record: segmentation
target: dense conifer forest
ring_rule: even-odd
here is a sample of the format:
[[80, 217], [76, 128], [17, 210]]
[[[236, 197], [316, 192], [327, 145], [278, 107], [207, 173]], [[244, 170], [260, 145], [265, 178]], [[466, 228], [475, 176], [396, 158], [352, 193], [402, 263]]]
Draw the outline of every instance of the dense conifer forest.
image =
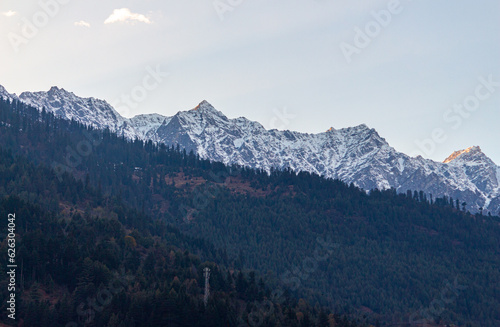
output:
[[[18, 274], [20, 288], [18, 311], [26, 326], [64, 326], [70, 321], [98, 326], [333, 326], [379, 325], [406, 326], [416, 323], [434, 325], [497, 326], [500, 322], [500, 218], [484, 213], [470, 214], [461, 199], [438, 198], [415, 189], [399, 195], [395, 190], [362, 190], [337, 180], [328, 180], [316, 175], [288, 170], [266, 172], [204, 160], [176, 146], [126, 140], [108, 131], [99, 131], [17, 103], [0, 100], [0, 215], [16, 212], [18, 261], [23, 262]], [[205, 307], [203, 301], [204, 284], [203, 269], [207, 267], [211, 270], [210, 284], [211, 294]], [[6, 273], [2, 264], [0, 293], [6, 298]], [[94, 305], [87, 304], [99, 295], [101, 301]], [[4, 241], [1, 251], [8, 253]], [[3, 303], [2, 317], [7, 314]], [[1, 229], [2, 241], [6, 233]]]

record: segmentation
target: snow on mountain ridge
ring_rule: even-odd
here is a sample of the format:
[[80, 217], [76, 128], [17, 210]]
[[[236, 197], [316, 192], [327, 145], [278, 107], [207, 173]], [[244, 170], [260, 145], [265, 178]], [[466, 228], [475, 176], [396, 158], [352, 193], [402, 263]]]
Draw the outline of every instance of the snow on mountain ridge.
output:
[[[167, 144], [178, 143], [190, 150], [196, 151], [201, 157], [229, 164], [237, 164], [266, 170], [290, 168], [296, 171], [307, 171], [331, 178], [337, 178], [368, 190], [373, 188], [386, 189], [392, 187], [403, 193], [408, 189], [423, 190], [436, 196], [446, 195], [461, 199], [470, 204], [471, 211], [491, 203], [492, 191], [498, 188], [497, 178], [492, 177], [491, 167], [498, 167], [477, 148], [470, 148], [467, 155], [449, 164], [442, 163], [422, 158], [412, 158], [395, 150], [374, 130], [363, 124], [358, 126], [339, 129], [332, 129], [324, 133], [312, 134], [289, 131], [267, 130], [260, 124], [244, 118], [229, 119], [206, 102], [202, 102], [196, 109], [177, 113], [168, 125], [162, 127], [162, 133], [157, 133], [159, 140]], [[497, 213], [500, 203], [492, 209]]]
[[136, 133], [138, 138], [144, 140], [150, 139], [156, 142], [154, 133], [160, 126], [164, 124], [168, 124], [172, 117], [167, 117], [162, 115], [156, 114], [144, 114], [135, 116], [129, 119], [130, 124]]
[[10, 98], [10, 95], [4, 87], [0, 85], [0, 96], [4, 99]]
[[455, 160], [462, 158], [462, 161], [464, 156], [467, 156], [467, 154], [473, 155], [478, 154], [482, 154], [482, 152], [479, 146], [473, 146], [466, 149], [453, 152], [452, 154], [443, 161], [443, 163], [449, 163]]
[[151, 128], [158, 127], [169, 118], [157, 114], [137, 116], [129, 119], [123, 117], [106, 101], [94, 98], [82, 98], [77, 96], [72, 92], [53, 86], [47, 92], [43, 91], [37, 92], [24, 92], [19, 96], [20, 100], [41, 110], [43, 108], [53, 113], [57, 116], [70, 120], [72, 119], [81, 123], [101, 129], [107, 128], [131, 139], [138, 138], [145, 140], [149, 137]]
[[471, 210], [478, 210], [481, 206], [498, 214], [500, 207], [500, 168], [477, 147], [454, 152], [442, 163], [420, 157], [412, 158], [395, 150], [375, 130], [363, 124], [353, 127], [338, 129], [331, 128], [326, 132], [315, 134], [265, 129], [261, 124], [242, 117], [229, 119], [205, 100], [193, 109], [179, 112], [170, 118], [156, 114], [135, 116], [129, 119], [120, 116], [107, 102], [91, 98], [83, 99], [66, 90], [53, 87], [47, 92], [21, 93], [21, 100], [38, 108], [43, 107], [66, 119], [71, 119], [100, 128], [108, 128], [131, 139], [136, 138], [169, 144], [178, 144], [189, 151], [193, 150], [203, 158], [230, 164], [236, 164], [265, 170], [290, 168], [296, 171], [308, 171], [330, 178], [337, 178], [368, 190], [375, 188], [387, 189], [392, 187], [401, 192], [408, 190], [422, 190], [435, 196], [447, 195], [468, 203]]
[[114, 110], [114, 108], [105, 101], [92, 98], [80, 98], [73, 93], [54, 86], [47, 92], [24, 92], [20, 94], [19, 98], [24, 102], [40, 109], [45, 108], [58, 116], [68, 119], [72, 119], [100, 128], [106, 126], [114, 130], [125, 120]]
[[5, 99], [3, 100], [9, 99], [11, 101], [18, 98], [16, 94], [10, 94], [1, 84], [0, 86], [0, 98]]

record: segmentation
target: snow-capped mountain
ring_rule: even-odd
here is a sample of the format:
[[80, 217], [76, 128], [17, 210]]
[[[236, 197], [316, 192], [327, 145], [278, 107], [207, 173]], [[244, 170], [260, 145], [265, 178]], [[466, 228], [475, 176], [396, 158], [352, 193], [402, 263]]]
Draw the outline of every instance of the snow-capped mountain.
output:
[[188, 149], [196, 151], [200, 156], [228, 164], [235, 163], [246, 166], [268, 170], [272, 167], [281, 169], [289, 167], [296, 171], [309, 171], [327, 177], [340, 179], [368, 190], [376, 188], [380, 189], [395, 188], [400, 192], [411, 190], [422, 190], [436, 197], [446, 195], [467, 203], [470, 210], [477, 210], [482, 207], [495, 213], [500, 210], [500, 168], [476, 146], [454, 154], [443, 163], [425, 159], [421, 157], [413, 158], [396, 151], [375, 130], [364, 125], [336, 130], [332, 128], [323, 133], [311, 134], [288, 131], [268, 130], [258, 123], [250, 121], [245, 118], [229, 119], [205, 101], [192, 110], [177, 113], [168, 124], [162, 125], [157, 131], [158, 140], [168, 144], [179, 143]]
[[11, 101], [15, 99], [18, 99], [16, 95], [8, 93], [6, 89], [1, 85], [0, 86], [0, 98], [7, 100], [7, 99]]
[[[401, 193], [410, 190], [421, 190], [436, 197], [446, 195], [467, 203], [467, 208], [474, 211], [480, 208], [498, 215], [500, 208], [500, 168], [477, 147], [455, 152], [443, 162], [437, 162], [419, 157], [413, 158], [395, 150], [375, 130], [363, 125], [341, 129], [330, 129], [324, 133], [312, 134], [289, 131], [267, 130], [259, 123], [243, 118], [230, 119], [205, 101], [192, 110], [179, 112], [171, 118], [155, 114], [138, 116], [128, 119], [121, 116], [106, 102], [92, 98], [85, 99], [53, 86], [48, 92], [23, 93], [18, 97], [23, 102], [52, 112], [61, 117], [74, 120], [100, 128], [107, 128], [127, 137], [171, 144], [175, 144], [198, 153], [201, 157], [229, 164], [233, 163], [266, 170], [289, 167], [296, 171], [308, 171], [327, 177], [340, 179], [368, 190], [375, 188], [381, 189], [394, 188]], [[8, 93], [0, 86], [0, 94]]]
[[103, 129], [108, 128], [113, 131], [132, 139], [137, 137], [141, 139], [155, 139], [153, 131], [164, 123], [168, 118], [157, 114], [141, 115], [128, 119], [123, 117], [106, 101], [93, 98], [82, 98], [77, 96], [73, 93], [54, 86], [47, 92], [24, 92], [20, 94], [19, 99], [25, 103], [40, 109], [44, 108], [49, 111], [62, 118], [75, 121], [92, 126], [99, 129]]
[[53, 113], [57, 116], [70, 120], [72, 119], [76, 121], [90, 125], [100, 129], [108, 128], [114, 131], [119, 131], [128, 136], [133, 136], [134, 132], [131, 127], [127, 124], [125, 119], [110, 105], [105, 101], [93, 98], [81, 98], [72, 93], [54, 86], [47, 92], [24, 92], [20, 94], [19, 99], [25, 103], [31, 105], [40, 109], [45, 108]]

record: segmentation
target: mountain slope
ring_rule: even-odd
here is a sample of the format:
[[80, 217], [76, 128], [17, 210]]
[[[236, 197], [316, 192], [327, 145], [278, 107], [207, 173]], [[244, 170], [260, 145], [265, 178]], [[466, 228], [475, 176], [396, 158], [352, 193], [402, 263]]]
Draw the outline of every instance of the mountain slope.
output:
[[[24, 92], [20, 94], [19, 99], [23, 102], [39, 109], [44, 108], [57, 116], [65, 119], [72, 120], [101, 129], [106, 129], [106, 128], [132, 139], [138, 137], [145, 140], [151, 134], [150, 132], [165, 122], [166, 117], [155, 114], [137, 116], [131, 119], [124, 118], [109, 104], [105, 101], [93, 98], [82, 98], [77, 96], [73, 93], [54, 86], [47, 92]], [[150, 138], [154, 138], [153, 134]]]
[[[298, 312], [308, 314], [312, 320], [341, 319], [339, 315], [328, 315], [329, 311], [303, 311], [294, 298], [286, 295], [271, 297], [271, 287], [253, 271], [248, 273], [228, 268], [218, 257], [212, 245], [204, 240], [185, 235], [176, 228], [130, 208], [115, 198], [102, 196], [97, 190], [70, 177], [60, 183], [49, 167], [33, 165], [26, 157], [14, 156], [0, 146], [0, 216], [9, 217], [15, 212], [18, 229], [16, 243], [18, 250], [15, 260], [22, 263], [16, 271], [21, 280], [16, 284], [17, 316], [18, 326], [157, 326], [248, 326], [250, 322], [245, 308], [251, 308], [255, 317], [264, 316], [264, 306], [272, 306], [277, 311], [265, 315], [269, 325], [299, 326]], [[207, 306], [203, 303], [205, 267], [210, 269], [210, 293]], [[0, 284], [8, 285], [8, 275], [5, 267], [0, 267]], [[4, 314], [0, 318], [0, 326], [10, 326], [13, 321]], [[0, 291], [2, 298], [10, 298], [7, 286]], [[343, 317], [341, 326], [358, 326]], [[9, 305], [5, 300], [0, 307], [6, 313]], [[0, 249], [7, 252], [7, 242], [1, 242]], [[0, 231], [0, 236], [6, 240], [8, 231]], [[201, 256], [192, 255], [193, 250]]]
[[[443, 291], [447, 292], [446, 305], [440, 315], [428, 319], [465, 326], [469, 322], [474, 326], [498, 326], [499, 257], [499, 218], [470, 214], [456, 209], [447, 199], [435, 199], [435, 205], [420, 199], [418, 195], [398, 194], [392, 190], [367, 193], [338, 181], [307, 173], [296, 174], [289, 170], [274, 171], [269, 175], [264, 172], [246, 168], [230, 167], [198, 158], [174, 147], [156, 146], [150, 142], [131, 142], [106, 131], [89, 130], [80, 124], [63, 120], [22, 105], [13, 105], [0, 100], [0, 120], [6, 127], [0, 128], [0, 144], [6, 149], [0, 157], [0, 196], [17, 194], [30, 202], [57, 211], [62, 197], [66, 199], [65, 211], [83, 216], [70, 231], [85, 239], [76, 242], [84, 249], [94, 249], [95, 239], [104, 229], [91, 223], [99, 216], [109, 219], [117, 218], [127, 224], [133, 223], [141, 230], [144, 226], [146, 214], [174, 224], [180, 229], [192, 236], [205, 238], [217, 247], [214, 255], [237, 268], [246, 267], [278, 279], [277, 283], [314, 302], [323, 303], [337, 312], [353, 311], [370, 312], [372, 317], [393, 326], [404, 326], [423, 315], [422, 310], [433, 306]], [[70, 173], [62, 175], [61, 181], [49, 168], [37, 173], [24, 162], [28, 160], [50, 166], [54, 162], [64, 163], [68, 155], [90, 134], [95, 142], [91, 152], [81, 158]], [[37, 264], [37, 277], [48, 258], [57, 258], [38, 241], [33, 243], [33, 248], [44, 252], [43, 257], [22, 251]], [[143, 213], [132, 221], [113, 198]], [[91, 251], [107, 262], [114, 257], [105, 252]], [[175, 277], [170, 268], [161, 263], [169, 281]], [[19, 227], [24, 241], [33, 229]], [[86, 191], [94, 187], [95, 201], [91, 202]], [[454, 283], [459, 289], [448, 289], [448, 282]], [[109, 195], [109, 200], [99, 199], [99, 194]], [[37, 217], [19, 212], [19, 217]], [[130, 233], [140, 245], [144, 241]], [[43, 219], [49, 229], [55, 225]], [[153, 226], [151, 235], [161, 231]], [[214, 291], [222, 288], [213, 282]], [[61, 274], [56, 266], [47, 266]], [[132, 256], [129, 265], [137, 262]], [[164, 273], [157, 278], [165, 281]], [[117, 242], [125, 238], [114, 236]], [[115, 213], [106, 213], [107, 208]]]
[[1, 84], [0, 87], [0, 98], [3, 99], [13, 101], [11, 100], [18, 99], [16, 95], [8, 93], [8, 92]]
[[23, 92], [19, 98], [24, 102], [39, 108], [43, 107], [61, 117], [70, 119], [102, 129], [107, 128], [131, 139], [135, 138], [168, 144], [178, 144], [188, 150], [192, 150], [204, 158], [229, 164], [236, 164], [265, 170], [290, 168], [296, 171], [307, 171], [331, 178], [337, 178], [367, 190], [395, 188], [400, 192], [411, 190], [421, 190], [436, 197], [448, 196], [467, 203], [467, 208], [472, 211], [485, 210], [496, 214], [500, 213], [500, 168], [477, 147], [455, 152], [443, 163], [437, 162], [419, 157], [413, 158], [395, 150], [374, 130], [364, 125], [336, 130], [332, 128], [325, 133], [312, 134], [289, 131], [267, 130], [260, 124], [244, 118], [229, 119], [205, 100], [192, 110], [179, 112], [172, 117], [165, 117], [157, 114], [137, 116], [131, 119], [123, 118], [107, 102], [91, 98], [84, 99], [62, 89], [54, 87], [47, 92]]

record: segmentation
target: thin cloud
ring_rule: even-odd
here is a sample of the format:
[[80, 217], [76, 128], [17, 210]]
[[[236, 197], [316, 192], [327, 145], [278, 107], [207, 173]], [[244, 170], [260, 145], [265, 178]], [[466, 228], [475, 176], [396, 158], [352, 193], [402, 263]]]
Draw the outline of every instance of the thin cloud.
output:
[[150, 19], [145, 16], [141, 14], [136, 13], [132, 13], [129, 8], [124, 8], [120, 9], [115, 9], [111, 15], [103, 22], [106, 24], [108, 24], [120, 22], [133, 23], [137, 21], [143, 23], [150, 24], [152, 23]]
[[11, 17], [17, 14], [17, 12], [10, 10], [6, 12], [2, 12], [2, 15], [9, 17]]
[[81, 20], [82, 21], [75, 22], [74, 25], [77, 26], [89, 28], [91, 26], [90, 23], [89, 23], [85, 21]]

